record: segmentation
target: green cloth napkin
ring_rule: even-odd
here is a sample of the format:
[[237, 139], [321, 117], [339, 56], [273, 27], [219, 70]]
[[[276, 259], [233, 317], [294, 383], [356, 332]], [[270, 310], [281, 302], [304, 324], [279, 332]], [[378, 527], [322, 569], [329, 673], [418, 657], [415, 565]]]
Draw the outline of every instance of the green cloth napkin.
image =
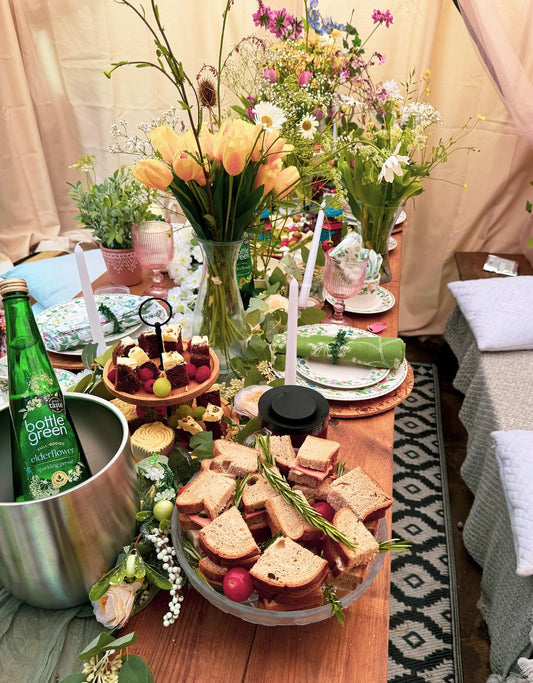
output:
[[[340, 348], [338, 356], [340, 360], [362, 365], [379, 368], [397, 369], [402, 363], [405, 357], [405, 343], [401, 338], [374, 337], [363, 337], [349, 339]], [[333, 357], [329, 345], [337, 339], [333, 336], [312, 335], [310, 336], [298, 336], [297, 343], [297, 356], [320, 359], [327, 359]], [[272, 350], [278, 354], [284, 354], [286, 350], [286, 334], [279, 334], [274, 336], [272, 343]]]

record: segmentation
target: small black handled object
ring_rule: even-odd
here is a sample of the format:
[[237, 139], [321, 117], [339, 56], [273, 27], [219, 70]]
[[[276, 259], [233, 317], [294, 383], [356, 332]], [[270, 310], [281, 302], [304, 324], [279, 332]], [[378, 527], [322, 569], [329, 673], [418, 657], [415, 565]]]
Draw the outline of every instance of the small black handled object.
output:
[[[138, 313], [141, 320], [145, 325], [154, 327], [157, 339], [159, 353], [160, 363], [159, 369], [163, 369], [163, 364], [162, 355], [164, 350], [161, 329], [162, 325], [166, 325], [172, 317], [173, 310], [167, 300], [157, 297], [152, 297], [147, 299], [140, 305]], [[162, 303], [168, 310], [168, 317], [162, 324], [159, 320], [154, 323], [150, 322], [143, 317], [142, 312], [144, 307], [152, 301], [156, 301]]]

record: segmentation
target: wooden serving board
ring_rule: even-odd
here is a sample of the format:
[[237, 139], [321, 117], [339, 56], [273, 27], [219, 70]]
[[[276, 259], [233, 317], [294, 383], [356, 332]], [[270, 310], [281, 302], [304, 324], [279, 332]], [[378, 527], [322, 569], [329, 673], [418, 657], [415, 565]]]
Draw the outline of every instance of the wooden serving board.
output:
[[[206, 381], [199, 383], [194, 380], [190, 380], [188, 385], [171, 391], [169, 395], [163, 398], [158, 398], [152, 393], [146, 392], [143, 387], [138, 392], [134, 394], [118, 391], [108, 377], [110, 370], [116, 367], [111, 359], [106, 363], [103, 373], [103, 380], [107, 389], [111, 394], [125, 402], [146, 407], [164, 407], [188, 402], [207, 391], [218, 379], [219, 371], [219, 361], [215, 352], [209, 348], [211, 375]], [[188, 352], [184, 351], [183, 356], [188, 363], [189, 356]]]

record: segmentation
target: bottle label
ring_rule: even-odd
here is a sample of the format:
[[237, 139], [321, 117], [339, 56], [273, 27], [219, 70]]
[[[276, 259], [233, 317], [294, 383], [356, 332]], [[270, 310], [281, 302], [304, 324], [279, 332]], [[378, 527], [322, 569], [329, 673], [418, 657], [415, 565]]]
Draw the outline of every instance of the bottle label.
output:
[[236, 272], [239, 288], [242, 291], [253, 291], [252, 275], [253, 271], [250, 250], [249, 240], [246, 235], [238, 254], [236, 266]]
[[85, 468], [79, 463], [79, 450], [75, 435], [65, 412], [63, 401], [60, 396], [43, 394], [25, 397], [21, 406], [17, 412], [21, 419], [15, 429], [19, 444], [19, 451], [23, 458], [27, 490], [32, 500], [54, 496], [63, 489], [71, 488], [86, 478]]

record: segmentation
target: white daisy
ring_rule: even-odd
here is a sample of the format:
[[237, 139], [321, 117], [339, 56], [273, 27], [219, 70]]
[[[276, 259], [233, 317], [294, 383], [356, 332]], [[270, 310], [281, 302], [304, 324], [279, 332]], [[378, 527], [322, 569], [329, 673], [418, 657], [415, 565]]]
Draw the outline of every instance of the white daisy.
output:
[[378, 177], [378, 182], [381, 182], [384, 178], [386, 182], [392, 183], [395, 175], [400, 176], [404, 175], [400, 163], [409, 163], [409, 157], [404, 155], [398, 155], [401, 144], [399, 141], [392, 155], [387, 158], [383, 164], [381, 171]]
[[285, 112], [279, 107], [267, 101], [256, 104], [253, 109], [254, 119], [255, 123], [263, 126], [266, 130], [271, 131], [274, 129], [281, 129], [282, 125], [287, 119]]
[[319, 124], [317, 119], [312, 114], [308, 114], [302, 118], [298, 126], [300, 134], [303, 138], [310, 140], [314, 138], [316, 132]]

